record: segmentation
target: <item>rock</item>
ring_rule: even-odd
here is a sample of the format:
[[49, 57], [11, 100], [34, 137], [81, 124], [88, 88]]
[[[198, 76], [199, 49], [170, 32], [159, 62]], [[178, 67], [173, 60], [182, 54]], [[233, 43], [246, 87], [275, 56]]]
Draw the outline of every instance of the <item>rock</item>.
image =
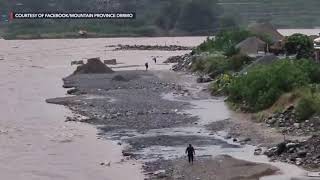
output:
[[298, 144], [290, 142], [286, 144], [286, 148], [288, 149], [296, 147]]
[[275, 118], [270, 118], [272, 119], [268, 119], [267, 118], [266, 123], [272, 125], [276, 123], [277, 121], [277, 119]]
[[254, 150], [254, 155], [261, 155], [262, 153], [262, 148], [258, 147]]
[[302, 159], [300, 158], [296, 158], [295, 161], [296, 161], [296, 165], [300, 166], [302, 163]]
[[300, 127], [300, 123], [294, 123], [294, 127], [298, 129], [300, 129], [301, 125]]
[[159, 170], [153, 173], [153, 174], [159, 178], [166, 178], [167, 177], [166, 172], [165, 170]]
[[204, 77], [200, 76], [202, 77], [197, 78], [196, 82], [197, 80], [197, 83], [205, 83], [210, 82], [213, 80], [209, 77]]
[[67, 90], [67, 94], [72, 95], [73, 95], [79, 92], [79, 90], [75, 88]]
[[299, 158], [305, 158], [307, 155], [307, 151], [303, 150], [300, 151], [299, 150], [297, 154]]
[[269, 156], [267, 157], [271, 157], [274, 156], [276, 151], [277, 151], [277, 147], [273, 147], [268, 149], [264, 152], [264, 155]]
[[277, 147], [276, 154], [279, 155], [286, 151], [286, 143], [284, 142], [277, 145]]
[[130, 152], [122, 151], [123, 156], [128, 156], [126, 157], [130, 156], [134, 156], [134, 154]]

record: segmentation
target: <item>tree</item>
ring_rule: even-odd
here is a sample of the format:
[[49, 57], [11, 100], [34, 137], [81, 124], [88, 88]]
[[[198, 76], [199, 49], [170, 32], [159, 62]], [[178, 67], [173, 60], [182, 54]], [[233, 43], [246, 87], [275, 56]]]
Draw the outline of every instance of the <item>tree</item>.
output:
[[313, 50], [314, 46], [312, 40], [306, 35], [296, 33], [287, 38], [286, 45], [285, 43], [285, 48], [287, 52], [288, 55], [296, 54], [297, 55], [297, 59], [305, 58], [309, 58], [312, 57]]
[[220, 7], [217, 3], [217, 0], [193, 0], [190, 2], [186, 3], [181, 12], [178, 22], [178, 28], [183, 31], [192, 32], [204, 33], [213, 32], [216, 27], [217, 27], [218, 21], [218, 16], [220, 12]]

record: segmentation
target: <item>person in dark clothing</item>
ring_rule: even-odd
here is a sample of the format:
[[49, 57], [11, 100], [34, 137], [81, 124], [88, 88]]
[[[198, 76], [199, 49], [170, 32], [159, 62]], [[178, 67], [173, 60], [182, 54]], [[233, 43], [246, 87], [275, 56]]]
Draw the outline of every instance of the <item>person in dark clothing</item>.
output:
[[157, 62], [157, 60], [155, 56], [153, 59], [153, 60], [156, 64]]
[[188, 160], [190, 164], [191, 162], [193, 164], [194, 157], [195, 153], [195, 151], [192, 145], [190, 143], [185, 152], [188, 156]]
[[145, 63], [146, 71], [148, 70], [148, 63]]

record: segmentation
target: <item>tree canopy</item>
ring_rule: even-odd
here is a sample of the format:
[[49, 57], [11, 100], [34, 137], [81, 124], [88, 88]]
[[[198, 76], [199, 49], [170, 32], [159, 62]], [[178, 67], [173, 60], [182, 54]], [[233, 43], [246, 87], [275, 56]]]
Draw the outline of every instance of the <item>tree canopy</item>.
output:
[[306, 35], [305, 35], [297, 33], [288, 37], [285, 46], [286, 50], [288, 55], [296, 54], [297, 55], [297, 59], [306, 58], [310, 58], [312, 55], [314, 46], [312, 40]]

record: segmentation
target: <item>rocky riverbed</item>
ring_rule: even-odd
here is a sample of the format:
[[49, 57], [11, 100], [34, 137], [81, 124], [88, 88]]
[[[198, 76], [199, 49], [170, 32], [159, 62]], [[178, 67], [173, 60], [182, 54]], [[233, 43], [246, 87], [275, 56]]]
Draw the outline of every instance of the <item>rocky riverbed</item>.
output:
[[[224, 106], [223, 100], [213, 99], [206, 102], [207, 98], [204, 84], [190, 83], [190, 76], [180, 75], [167, 71], [115, 71], [102, 74], [74, 74], [63, 79], [65, 87], [72, 96], [50, 99], [46, 102], [68, 106], [75, 115], [67, 117], [67, 121], [75, 121], [84, 122], [96, 125], [99, 130], [99, 138], [111, 139], [118, 142], [118, 146], [125, 146], [123, 153], [123, 160], [134, 158], [144, 163], [143, 169], [148, 179], [213, 179], [222, 179], [232, 179], [245, 176], [249, 179], [258, 179], [263, 176], [274, 174], [278, 169], [266, 164], [253, 163], [235, 159], [229, 156], [213, 157], [230, 152], [247, 152], [251, 154], [246, 144], [250, 142], [251, 138], [232, 137], [236, 140], [226, 141], [227, 136], [208, 130], [206, 126], [209, 122], [222, 120], [229, 116], [226, 109], [220, 109]], [[183, 158], [185, 147], [190, 142], [196, 147], [197, 155], [196, 166], [190, 166]], [[213, 107], [214, 117], [210, 115], [206, 109], [193, 111], [189, 110], [197, 107], [193, 100], [210, 104], [218, 103], [216, 107]], [[234, 168], [233, 164], [237, 164], [238, 168]], [[171, 94], [178, 99], [172, 99]], [[235, 174], [229, 174], [230, 170]], [[216, 172], [215, 176], [211, 172]]]

